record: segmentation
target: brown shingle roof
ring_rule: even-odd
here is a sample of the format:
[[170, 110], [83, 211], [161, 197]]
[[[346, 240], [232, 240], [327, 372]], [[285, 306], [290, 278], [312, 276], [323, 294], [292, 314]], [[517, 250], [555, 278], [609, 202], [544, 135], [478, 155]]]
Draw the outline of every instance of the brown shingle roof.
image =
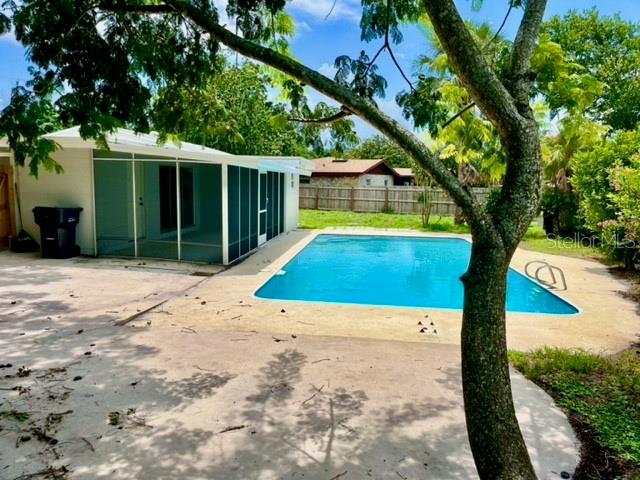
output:
[[315, 165], [313, 173], [318, 173], [354, 175], [362, 174], [373, 168], [384, 161], [381, 159], [353, 159], [343, 160], [330, 157], [315, 159], [314, 161]]

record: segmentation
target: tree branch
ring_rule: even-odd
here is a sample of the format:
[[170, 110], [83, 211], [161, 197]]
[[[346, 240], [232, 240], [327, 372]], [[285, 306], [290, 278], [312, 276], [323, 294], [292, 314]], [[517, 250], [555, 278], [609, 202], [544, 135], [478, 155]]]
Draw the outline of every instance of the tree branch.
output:
[[387, 0], [387, 9], [386, 7], [387, 22], [386, 26], [384, 47], [388, 50], [390, 56], [397, 69], [401, 75], [408, 84], [411, 90], [415, 91], [413, 84], [405, 73], [401, 67], [394, 54], [391, 45], [389, 37], [390, 28], [391, 8], [393, 0]]
[[167, 0], [167, 4], [172, 6], [178, 12], [187, 17], [216, 40], [246, 57], [251, 58], [274, 68], [306, 84], [343, 105], [385, 135], [399, 144], [419, 165], [430, 173], [433, 177], [461, 208], [469, 222], [472, 230], [482, 234], [496, 234], [493, 224], [485, 210], [436, 156], [419, 140], [409, 131], [398, 122], [379, 110], [372, 101], [356, 95], [353, 91], [329, 78], [289, 57], [238, 36], [217, 23], [215, 16], [201, 10], [188, 0]]
[[532, 82], [530, 75], [531, 59], [535, 49], [540, 25], [543, 19], [545, 9], [546, 9], [547, 0], [528, 0], [526, 4], [525, 12], [515, 39], [507, 75], [511, 83], [510, 87], [511, 93], [516, 100], [518, 107], [524, 105], [529, 106], [529, 94]]
[[484, 50], [486, 50], [499, 36], [502, 30], [505, 26], [508, 19], [512, 11], [513, 7], [513, 0], [509, 0], [509, 7], [506, 14], [505, 15], [501, 24], [497, 30], [496, 31], [494, 35], [484, 46]]
[[492, 122], [500, 133], [503, 139], [508, 137], [510, 132], [522, 127], [522, 119], [509, 92], [502, 83], [488, 63], [479, 46], [468, 30], [452, 0], [422, 0], [425, 8], [435, 30], [458, 76], [465, 87], [469, 92], [472, 99]]
[[379, 56], [384, 50], [388, 51], [391, 59], [399, 72], [408, 85], [412, 92], [416, 90], [413, 84], [406, 74], [397, 60], [391, 46], [389, 31], [390, 31], [390, 20], [392, 0], [387, 0], [386, 14], [387, 20], [384, 41], [383, 45], [378, 50], [368, 65], [364, 75], [366, 75], [373, 65]]
[[391, 48], [390, 44], [387, 44], [387, 49], [392, 60], [401, 75], [408, 84], [411, 90], [415, 92], [415, 88], [410, 80], [403, 70], [396, 58], [392, 48]]
[[445, 122], [440, 128], [443, 129], [450, 125], [452, 123], [461, 116], [467, 111], [475, 106], [476, 106], [475, 102], [471, 102], [468, 104], [460, 110], [454, 115]]
[[331, 116], [319, 119], [290, 118], [289, 119], [290, 122], [303, 123], [307, 124], [328, 125], [335, 123], [353, 114], [349, 109], [343, 106], [340, 111], [335, 114]]
[[337, 0], [334, 0], [332, 5], [329, 11], [325, 17], [324, 20], [325, 21], [328, 19], [333, 12], [337, 3]]
[[174, 8], [167, 4], [113, 4], [113, 2], [103, 0], [98, 2], [97, 7], [101, 9], [121, 13], [157, 14], [162, 14], [177, 13]]

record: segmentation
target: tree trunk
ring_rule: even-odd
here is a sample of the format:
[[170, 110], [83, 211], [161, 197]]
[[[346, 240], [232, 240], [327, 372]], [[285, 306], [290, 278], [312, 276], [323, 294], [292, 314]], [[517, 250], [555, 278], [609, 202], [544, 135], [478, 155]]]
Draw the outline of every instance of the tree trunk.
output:
[[506, 293], [506, 280], [511, 254], [506, 252], [502, 245], [496, 245], [485, 239], [475, 239], [468, 271], [462, 277], [465, 290], [462, 332], [462, 367], [465, 413], [469, 438], [476, 466], [481, 479], [493, 480], [536, 479], [516, 418], [510, 383], [507, 353], [505, 315]]

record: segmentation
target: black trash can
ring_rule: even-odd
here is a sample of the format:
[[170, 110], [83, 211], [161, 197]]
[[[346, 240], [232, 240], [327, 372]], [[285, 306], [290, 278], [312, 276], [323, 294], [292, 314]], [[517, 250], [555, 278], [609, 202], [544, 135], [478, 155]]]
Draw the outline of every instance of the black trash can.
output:
[[35, 207], [33, 210], [35, 221], [40, 227], [41, 235], [41, 249], [43, 258], [49, 258], [64, 259], [79, 255], [79, 247], [75, 244], [76, 228], [82, 208], [40, 207]]

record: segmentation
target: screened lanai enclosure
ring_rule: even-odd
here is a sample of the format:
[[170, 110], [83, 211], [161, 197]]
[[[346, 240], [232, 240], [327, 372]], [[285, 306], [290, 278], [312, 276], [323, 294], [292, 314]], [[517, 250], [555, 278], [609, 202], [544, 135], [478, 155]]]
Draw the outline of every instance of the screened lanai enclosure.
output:
[[[215, 263], [223, 263], [223, 174], [221, 165], [195, 163], [180, 159], [176, 160], [136, 156], [121, 154], [116, 159], [113, 152], [94, 151], [96, 235], [98, 255], [133, 256]], [[253, 250], [263, 243], [284, 231], [285, 207], [284, 190], [286, 174], [235, 166], [227, 166], [228, 261], [233, 261]]]
[[26, 175], [21, 176], [21, 197], [24, 212], [32, 206], [75, 206], [83, 208], [78, 233], [78, 242], [84, 254], [121, 257], [141, 257], [221, 264], [229, 264], [245, 256], [267, 241], [297, 226], [299, 174], [310, 174], [311, 163], [301, 158], [237, 156], [192, 144], [158, 145], [157, 137], [120, 130], [108, 138], [109, 150], [97, 149], [94, 142], [80, 139], [77, 129], [69, 129], [49, 135], [63, 147], [53, 156], [65, 169], [64, 175], [44, 173], [37, 181]]

